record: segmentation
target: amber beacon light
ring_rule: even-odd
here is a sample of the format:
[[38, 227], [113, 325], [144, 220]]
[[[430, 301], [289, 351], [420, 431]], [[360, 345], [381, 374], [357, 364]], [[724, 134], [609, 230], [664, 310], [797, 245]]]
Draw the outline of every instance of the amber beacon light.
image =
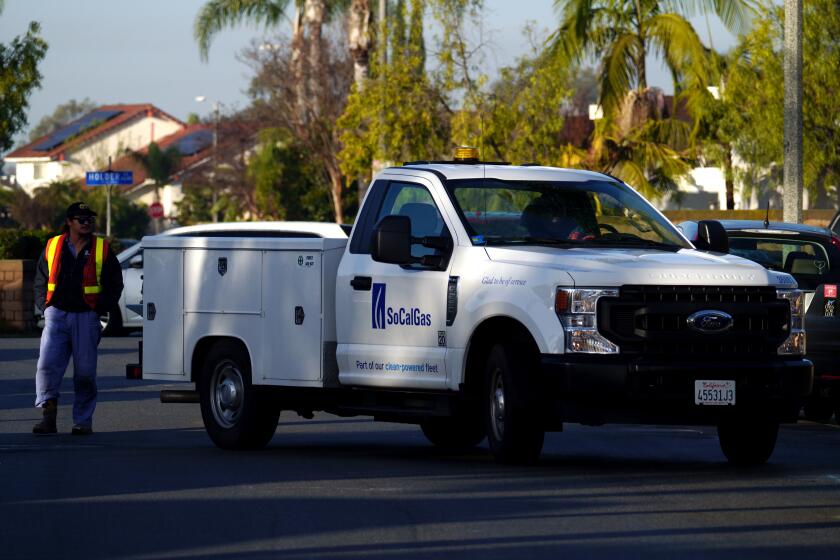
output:
[[455, 149], [454, 158], [455, 161], [466, 161], [473, 160], [478, 161], [479, 157], [479, 153], [477, 148], [471, 147], [462, 146]]

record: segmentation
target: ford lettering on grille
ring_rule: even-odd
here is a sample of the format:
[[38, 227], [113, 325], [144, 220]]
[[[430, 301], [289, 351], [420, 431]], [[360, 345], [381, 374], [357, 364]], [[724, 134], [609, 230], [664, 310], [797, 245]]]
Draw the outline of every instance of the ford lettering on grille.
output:
[[689, 328], [698, 332], [706, 334], [715, 334], [725, 332], [732, 328], [734, 322], [732, 316], [722, 311], [714, 310], [703, 310], [691, 314], [687, 319], [687, 324]]

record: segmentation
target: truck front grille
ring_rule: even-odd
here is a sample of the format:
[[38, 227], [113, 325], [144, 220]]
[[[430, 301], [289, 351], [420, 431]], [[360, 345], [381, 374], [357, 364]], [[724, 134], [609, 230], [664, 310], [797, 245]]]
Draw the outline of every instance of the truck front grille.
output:
[[[619, 298], [602, 298], [598, 304], [598, 330], [609, 340], [619, 345], [623, 354], [698, 359], [749, 359], [759, 356], [776, 355], [778, 346], [788, 337], [790, 325], [790, 309], [787, 301], [777, 299], [775, 287], [665, 286], [623, 286], [619, 291]], [[687, 319], [691, 314], [703, 310], [723, 311], [733, 317], [732, 327], [726, 332], [713, 334], [695, 331], [689, 327]]]

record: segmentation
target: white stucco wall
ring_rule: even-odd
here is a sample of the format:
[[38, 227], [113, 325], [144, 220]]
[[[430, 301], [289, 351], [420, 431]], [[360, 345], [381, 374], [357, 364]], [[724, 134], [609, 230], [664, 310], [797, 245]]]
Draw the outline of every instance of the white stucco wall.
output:
[[[679, 193], [668, 195], [660, 202], [659, 207], [666, 210], [685, 209], [726, 209], [726, 188], [725, 179], [722, 169], [717, 167], [699, 167], [691, 170], [688, 175], [679, 181], [678, 186]], [[736, 193], [736, 202], [738, 198]]]
[[[177, 208], [176, 203], [180, 202], [184, 196], [181, 184], [170, 184], [159, 188], [160, 203], [163, 205], [165, 218], [173, 218], [177, 217]], [[155, 199], [154, 189], [149, 182], [129, 192], [128, 196], [129, 200], [139, 205], [149, 206]]]

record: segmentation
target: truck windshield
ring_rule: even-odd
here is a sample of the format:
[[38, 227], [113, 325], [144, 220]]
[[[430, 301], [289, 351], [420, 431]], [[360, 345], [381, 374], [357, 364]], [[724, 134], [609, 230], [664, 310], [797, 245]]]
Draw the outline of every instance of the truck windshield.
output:
[[555, 182], [543, 181], [505, 181], [493, 179], [448, 180], [446, 189], [459, 208], [463, 221], [474, 245], [512, 245], [519, 244], [548, 245], [564, 247], [587, 246], [650, 247], [672, 250], [690, 247], [672, 224], [651, 209], [642, 197], [626, 186], [614, 181]]

